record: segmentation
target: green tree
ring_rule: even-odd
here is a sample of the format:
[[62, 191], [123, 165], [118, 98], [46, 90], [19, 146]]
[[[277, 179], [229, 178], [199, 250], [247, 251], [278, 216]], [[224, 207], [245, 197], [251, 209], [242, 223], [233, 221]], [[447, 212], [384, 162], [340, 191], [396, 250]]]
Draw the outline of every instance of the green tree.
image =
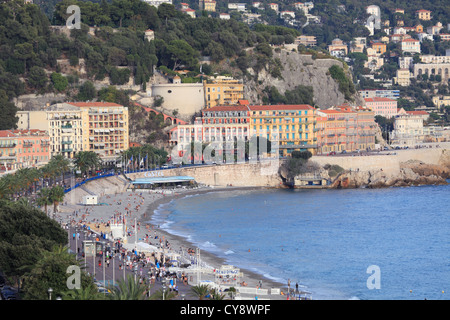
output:
[[[29, 208], [13, 202], [4, 200], [0, 202], [0, 268], [7, 276], [15, 278], [18, 283], [20, 283], [25, 274], [30, 271], [43, 252], [52, 250], [55, 245], [65, 245], [67, 242], [67, 234], [59, 225], [56, 221], [50, 219], [41, 211], [34, 208]], [[46, 287], [44, 293], [49, 288]]]
[[15, 129], [17, 128], [18, 117], [16, 116], [18, 109], [14, 103], [9, 101], [7, 95], [7, 94], [4, 90], [0, 89], [0, 111], [2, 115], [0, 119], [0, 130], [4, 130]]
[[83, 101], [93, 100], [96, 97], [97, 93], [93, 83], [90, 81], [86, 81], [80, 86], [79, 91], [77, 97], [78, 100]]
[[184, 40], [172, 40], [167, 47], [168, 54], [170, 55], [173, 65], [172, 71], [178, 69], [181, 65], [185, 65], [189, 69], [194, 68], [198, 62], [197, 57], [198, 53]]
[[65, 91], [68, 85], [68, 81], [66, 77], [59, 73], [53, 72], [51, 75], [51, 80], [55, 89], [59, 92], [61, 92]]
[[48, 77], [44, 69], [40, 67], [36, 66], [32, 66], [30, 70], [28, 77], [28, 84], [33, 88], [40, 91], [41, 92], [45, 91], [48, 81]]
[[74, 160], [75, 165], [79, 170], [83, 172], [88, 176], [90, 170], [94, 171], [95, 169], [100, 167], [101, 165], [101, 160], [100, 156], [96, 153], [92, 151], [80, 151], [75, 155]]
[[133, 276], [129, 274], [126, 280], [120, 280], [117, 286], [113, 287], [112, 292], [108, 297], [112, 300], [147, 300], [146, 294], [147, 290], [147, 285], [142, 284], [138, 281], [135, 281]]
[[192, 293], [200, 300], [204, 300], [205, 298], [210, 292], [208, 285], [202, 284], [194, 286], [191, 289]]
[[54, 215], [57, 211], [58, 213], [58, 206], [64, 199], [65, 194], [64, 192], [64, 188], [61, 186], [57, 185], [57, 186], [52, 187], [50, 191], [50, 199], [54, 206]]
[[[59, 245], [60, 246], [54, 246], [51, 251], [42, 251], [38, 259], [31, 267], [30, 271], [24, 276], [25, 280], [23, 290], [25, 299], [30, 300], [49, 300], [48, 288], [52, 288], [53, 292], [51, 298], [53, 301], [58, 297], [64, 297], [68, 295], [67, 282], [67, 271], [68, 267], [73, 265], [81, 267], [80, 263], [76, 260], [74, 255], [70, 254], [67, 247]], [[93, 279], [84, 273], [81, 273], [81, 287], [87, 287], [93, 284]]]
[[42, 188], [39, 192], [36, 199], [37, 205], [41, 207], [44, 207], [44, 211], [47, 215], [48, 211], [48, 206], [52, 204], [52, 201], [50, 197], [51, 196], [50, 189], [48, 188]]

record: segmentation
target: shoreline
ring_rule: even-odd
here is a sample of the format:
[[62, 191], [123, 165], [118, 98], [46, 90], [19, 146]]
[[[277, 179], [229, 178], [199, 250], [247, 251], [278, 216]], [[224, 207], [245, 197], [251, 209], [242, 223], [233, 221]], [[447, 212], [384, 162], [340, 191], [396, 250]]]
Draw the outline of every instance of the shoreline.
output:
[[[155, 212], [160, 206], [165, 205], [176, 199], [181, 199], [188, 195], [197, 196], [203, 194], [214, 192], [218, 192], [242, 190], [246, 190], [251, 191], [272, 189], [273, 188], [261, 187], [221, 187], [219, 188], [214, 188], [190, 190], [183, 190], [182, 192], [164, 196], [164, 197], [154, 201], [145, 208], [146, 215], [142, 214], [138, 221], [150, 225], [161, 234], [172, 244], [176, 244], [176, 247], [194, 248], [198, 246], [191, 242], [183, 236], [173, 234], [163, 229], [156, 225], [151, 221]], [[261, 279], [263, 284], [262, 288], [278, 288], [283, 292], [287, 290], [287, 284], [276, 281], [256, 272], [233, 265], [236, 267], [243, 273], [243, 279], [248, 283], [248, 287], [252, 287], [255, 288]], [[206, 250], [201, 250], [201, 260], [206, 263], [206, 264], [215, 268], [228, 264], [225, 259], [217, 255]]]
[[[152, 221], [155, 212], [159, 207], [176, 199], [180, 199], [190, 195], [195, 196], [213, 192], [222, 192], [242, 190], [252, 191], [274, 189], [270, 187], [240, 187], [204, 187], [196, 189], [185, 189], [175, 190], [169, 194], [144, 191], [126, 191], [114, 194], [104, 194], [98, 198], [99, 205], [89, 206], [78, 204], [61, 205], [61, 210], [57, 215], [67, 222], [72, 221], [81, 222], [80, 215], [86, 224], [90, 225], [93, 230], [107, 232], [111, 230], [106, 224], [113, 223], [114, 216], [120, 213], [124, 215], [129, 210], [126, 216], [128, 230], [132, 232], [127, 238], [129, 244], [142, 241], [156, 246], [161, 239], [169, 241], [170, 247], [169, 252], [177, 253], [181, 247], [185, 249], [189, 248], [194, 249], [199, 247], [186, 238], [169, 232], [163, 229]], [[262, 289], [277, 288], [284, 294], [274, 294], [266, 296], [271, 300], [286, 300], [288, 285], [266, 277], [262, 274], [243, 268], [238, 265], [232, 265], [240, 270], [242, 276], [239, 280], [247, 283], [246, 288], [257, 288], [262, 280]], [[203, 264], [216, 269], [228, 264], [225, 259], [211, 252], [202, 249], [200, 259]], [[202, 274], [201, 280], [214, 280], [214, 275], [208, 274]], [[196, 272], [186, 268], [186, 272], [196, 278]], [[256, 296], [243, 293], [241, 297], [246, 297], [246, 300]], [[136, 234], [134, 228], [134, 221], [138, 222], [138, 229]], [[73, 215], [71, 211], [78, 212], [78, 215]], [[159, 236], [155, 241], [154, 235]], [[147, 234], [149, 241], [145, 241]], [[195, 285], [195, 280], [193, 284], [189, 283], [190, 286]]]

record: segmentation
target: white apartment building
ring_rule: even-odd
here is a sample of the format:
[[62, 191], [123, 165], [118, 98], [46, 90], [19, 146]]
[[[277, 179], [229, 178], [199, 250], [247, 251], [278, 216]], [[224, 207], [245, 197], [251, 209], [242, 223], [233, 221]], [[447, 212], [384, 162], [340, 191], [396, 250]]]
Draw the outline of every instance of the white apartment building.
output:
[[423, 123], [423, 117], [413, 115], [405, 114], [395, 116], [394, 129], [391, 134], [392, 144], [394, 145], [409, 146], [413, 146], [419, 143], [423, 142], [424, 138]]
[[164, 3], [171, 4], [172, 4], [172, 0], [142, 0], [145, 2], [153, 6], [157, 7], [162, 4]]
[[404, 52], [416, 53], [420, 53], [421, 51], [420, 44], [419, 40], [409, 38], [401, 41], [401, 50]]
[[420, 55], [421, 62], [424, 63], [431, 63], [440, 64], [444, 63], [446, 64], [450, 63], [450, 56], [444, 56], [426, 55]]

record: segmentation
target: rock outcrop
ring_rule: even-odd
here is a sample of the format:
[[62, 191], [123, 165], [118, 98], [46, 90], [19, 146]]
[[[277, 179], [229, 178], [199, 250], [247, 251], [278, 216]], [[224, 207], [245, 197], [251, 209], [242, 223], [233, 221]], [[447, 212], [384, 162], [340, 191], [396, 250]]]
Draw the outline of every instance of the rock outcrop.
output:
[[450, 171], [449, 167], [442, 165], [427, 164], [419, 161], [412, 160], [400, 164], [400, 170], [395, 173], [389, 173], [385, 172], [381, 169], [376, 169], [365, 171], [345, 171], [334, 180], [330, 187], [333, 188], [359, 188], [363, 187], [372, 188], [377, 188], [397, 186], [430, 185], [443, 185], [448, 184], [446, 180], [450, 178]]
[[[273, 52], [273, 58], [279, 59], [283, 68], [281, 72], [281, 78], [273, 78], [268, 71], [263, 69], [259, 72], [257, 81], [254, 80], [246, 81], [244, 88], [244, 96], [253, 104], [261, 103], [262, 90], [267, 87], [275, 86], [282, 95], [287, 90], [293, 90], [297, 85], [312, 86], [314, 97], [314, 103], [322, 108], [328, 108], [332, 106], [344, 104], [346, 101], [343, 93], [339, 91], [339, 84], [329, 75], [329, 68], [334, 65], [343, 66], [342, 62], [335, 59], [314, 59], [309, 55], [301, 54], [283, 49], [283, 50]], [[355, 105], [362, 105], [363, 102], [359, 94], [354, 94]], [[353, 77], [349, 72], [348, 77]], [[248, 72], [252, 73], [251, 68]]]

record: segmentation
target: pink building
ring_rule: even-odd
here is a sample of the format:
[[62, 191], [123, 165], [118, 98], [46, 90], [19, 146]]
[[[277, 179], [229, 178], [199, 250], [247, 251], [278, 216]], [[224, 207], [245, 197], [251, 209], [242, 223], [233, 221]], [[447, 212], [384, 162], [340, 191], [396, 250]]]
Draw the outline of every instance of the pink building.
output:
[[21, 168], [38, 166], [38, 165], [47, 163], [50, 159], [50, 139], [48, 133], [42, 130], [33, 129], [31, 130], [0, 130], [0, 171], [4, 172], [8, 170], [15, 170]]
[[379, 115], [387, 118], [391, 118], [397, 114], [397, 100], [387, 98], [375, 97], [373, 98], [366, 98], [364, 99], [367, 107], [371, 109], [374, 113], [375, 116]]

